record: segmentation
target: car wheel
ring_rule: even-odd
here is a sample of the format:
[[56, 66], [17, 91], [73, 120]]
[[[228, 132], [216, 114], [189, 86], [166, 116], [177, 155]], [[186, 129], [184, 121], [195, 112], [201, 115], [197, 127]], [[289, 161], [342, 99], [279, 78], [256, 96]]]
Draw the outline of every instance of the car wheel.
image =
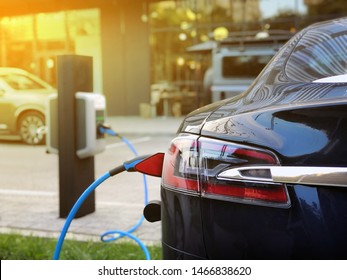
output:
[[43, 115], [37, 112], [32, 111], [27, 113], [26, 113], [20, 117], [19, 122], [19, 133], [23, 142], [30, 145], [37, 145], [44, 144], [45, 140], [45, 135], [44, 131], [45, 125], [45, 120]]

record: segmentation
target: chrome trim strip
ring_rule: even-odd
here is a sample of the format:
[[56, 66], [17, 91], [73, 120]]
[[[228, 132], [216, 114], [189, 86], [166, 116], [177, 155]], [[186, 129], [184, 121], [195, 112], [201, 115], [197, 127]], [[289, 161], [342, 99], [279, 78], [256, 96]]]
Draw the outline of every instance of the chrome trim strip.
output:
[[181, 193], [192, 196], [200, 196], [200, 193], [198, 192], [185, 189], [182, 188], [172, 187], [168, 185], [166, 185], [162, 183], [161, 186], [164, 189], [178, 193]]
[[[217, 175], [217, 179], [232, 180], [236, 180], [249, 181], [263, 183], [277, 183], [298, 184], [311, 185], [326, 186], [347, 187], [347, 167], [320, 167], [298, 166], [251, 166], [247, 167], [232, 168], [222, 172]], [[258, 171], [271, 175], [268, 177], [261, 177], [256, 175]], [[250, 175], [253, 171], [254, 176]], [[249, 175], [245, 175], [246, 172]]]

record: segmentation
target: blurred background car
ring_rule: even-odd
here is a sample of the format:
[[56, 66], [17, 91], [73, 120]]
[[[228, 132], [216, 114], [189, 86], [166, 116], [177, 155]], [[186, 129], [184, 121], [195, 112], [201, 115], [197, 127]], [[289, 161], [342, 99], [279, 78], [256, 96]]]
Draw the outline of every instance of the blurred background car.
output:
[[296, 34], [275, 56], [263, 70], [251, 86], [241, 95], [211, 104], [194, 111], [185, 118], [165, 155], [162, 177], [161, 199], [162, 242], [164, 259], [347, 259], [347, 58], [347, 17], [313, 25]]
[[47, 99], [50, 94], [56, 92], [55, 88], [54, 88], [39, 78], [22, 69], [12, 68], [0, 67], [0, 136], [19, 136], [22, 141], [27, 144], [43, 144], [45, 140], [45, 136], [44, 132], [45, 126], [45, 115]]

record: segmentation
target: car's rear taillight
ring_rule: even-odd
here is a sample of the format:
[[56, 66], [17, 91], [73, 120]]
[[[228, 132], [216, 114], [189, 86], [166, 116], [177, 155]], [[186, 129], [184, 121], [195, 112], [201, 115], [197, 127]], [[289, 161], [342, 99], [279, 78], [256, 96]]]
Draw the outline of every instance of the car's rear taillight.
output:
[[193, 136], [183, 136], [175, 138], [165, 156], [163, 171], [163, 186], [167, 188], [173, 188], [179, 191], [186, 191], [195, 193], [207, 198], [226, 200], [242, 203], [280, 207], [289, 207], [290, 202], [287, 190], [284, 184], [273, 183], [268, 179], [272, 176], [266, 168], [258, 169], [254, 168], [245, 170], [244, 176], [234, 177], [229, 176], [225, 177], [218, 175], [228, 170], [245, 166], [274, 166], [279, 165], [279, 161], [275, 155], [270, 151], [218, 140], [214, 140], [202, 137], [198, 138]]
[[289, 207], [290, 202], [287, 190], [284, 184], [276, 184], [269, 181], [270, 175], [266, 169], [250, 169], [248, 176], [236, 178], [224, 178], [219, 176], [222, 172], [236, 167], [266, 165], [272, 166], [279, 165], [279, 161], [276, 156], [272, 152], [265, 150], [228, 142], [203, 138], [199, 138], [199, 145], [200, 165], [204, 171], [204, 178], [201, 186], [202, 196], [212, 198], [250, 204], [279, 207]]
[[178, 189], [183, 191], [187, 191], [195, 193], [199, 193], [198, 174], [198, 164], [197, 137], [184, 136], [176, 138], [172, 141], [169, 149], [165, 155], [163, 168], [162, 181], [165, 187]]

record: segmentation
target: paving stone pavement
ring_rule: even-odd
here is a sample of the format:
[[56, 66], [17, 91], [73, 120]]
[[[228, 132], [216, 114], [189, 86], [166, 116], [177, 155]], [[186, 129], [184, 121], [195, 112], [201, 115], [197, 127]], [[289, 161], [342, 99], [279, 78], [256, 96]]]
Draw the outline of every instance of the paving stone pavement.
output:
[[[11, 233], [58, 238], [66, 220], [59, 217], [59, 206], [58, 155], [46, 155], [44, 146], [30, 147], [18, 142], [0, 141], [0, 233]], [[142, 175], [138, 174], [134, 178], [121, 174], [120, 178], [115, 178], [105, 183], [105, 187], [96, 190], [96, 211], [83, 217], [73, 220], [70, 227], [66, 238], [81, 240], [100, 240], [100, 235], [106, 231], [114, 229], [121, 230], [126, 230], [135, 225], [141, 216], [144, 204], [143, 203]], [[147, 118], [132, 117], [110, 117], [106, 120], [114, 130], [134, 141], [134, 145], [139, 147], [138, 154], [146, 154], [158, 151], [164, 151], [175, 134], [183, 118], [165, 117]], [[114, 165], [129, 159], [131, 155], [124, 144], [119, 142], [111, 142], [105, 152], [95, 156], [95, 178], [114, 167]], [[134, 233], [145, 243], [160, 243], [161, 237], [161, 222], [151, 223], [144, 221], [140, 228]], [[160, 199], [159, 187], [160, 183], [160, 178], [147, 177], [149, 195], [149, 199]]]

